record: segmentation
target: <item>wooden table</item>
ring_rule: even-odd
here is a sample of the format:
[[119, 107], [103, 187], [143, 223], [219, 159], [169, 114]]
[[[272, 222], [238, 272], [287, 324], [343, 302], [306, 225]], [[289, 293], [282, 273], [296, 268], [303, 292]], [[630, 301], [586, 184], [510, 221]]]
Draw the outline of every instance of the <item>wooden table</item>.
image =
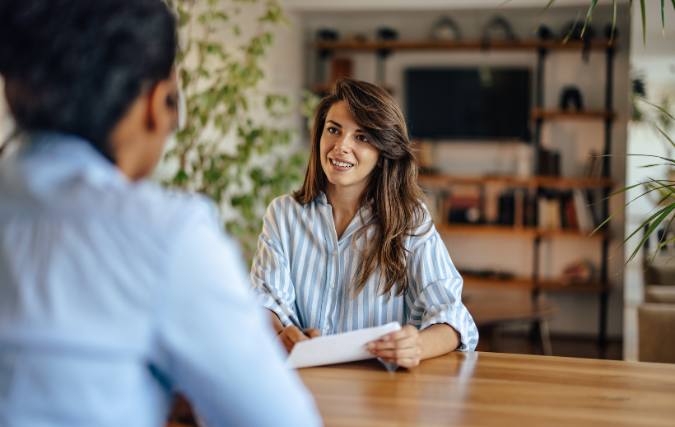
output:
[[675, 365], [474, 352], [455, 353], [422, 362], [417, 368], [389, 373], [375, 360], [299, 370], [299, 374], [316, 399], [326, 427], [343, 426], [498, 426], [675, 426]]

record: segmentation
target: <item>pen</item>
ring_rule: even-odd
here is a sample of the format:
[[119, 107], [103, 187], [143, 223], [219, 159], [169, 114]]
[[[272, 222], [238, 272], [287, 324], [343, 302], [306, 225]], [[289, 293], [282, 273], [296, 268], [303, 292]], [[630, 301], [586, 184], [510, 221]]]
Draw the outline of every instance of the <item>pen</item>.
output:
[[303, 334], [309, 338], [309, 336], [304, 330], [297, 320], [295, 318], [292, 313], [287, 307], [284, 301], [276, 295], [270, 287], [266, 283], [262, 282], [262, 285], [265, 291], [269, 294], [279, 307], [284, 313], [291, 321]]

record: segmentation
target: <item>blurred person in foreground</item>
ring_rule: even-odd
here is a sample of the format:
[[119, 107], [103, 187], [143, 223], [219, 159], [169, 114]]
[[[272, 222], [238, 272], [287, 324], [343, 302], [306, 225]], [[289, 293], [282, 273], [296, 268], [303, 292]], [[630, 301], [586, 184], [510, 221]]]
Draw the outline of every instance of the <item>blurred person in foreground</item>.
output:
[[164, 425], [173, 389], [180, 389], [211, 426], [320, 425], [320, 420], [312, 399], [295, 374], [283, 368], [283, 350], [275, 345], [272, 331], [248, 290], [246, 273], [235, 243], [222, 232], [212, 206], [201, 197], [167, 191], [145, 179], [153, 170], [176, 123], [175, 19], [162, 0], [0, 0], [0, 74], [4, 77], [6, 97], [18, 130], [0, 157], [0, 426], [135, 427]]

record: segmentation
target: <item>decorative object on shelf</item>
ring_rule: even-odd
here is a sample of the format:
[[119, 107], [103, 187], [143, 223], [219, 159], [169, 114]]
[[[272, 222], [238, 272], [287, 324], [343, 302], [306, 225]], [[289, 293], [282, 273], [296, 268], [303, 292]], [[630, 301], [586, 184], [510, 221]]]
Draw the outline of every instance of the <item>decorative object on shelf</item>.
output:
[[482, 207], [482, 197], [480, 188], [473, 186], [463, 186], [454, 188], [447, 200], [449, 205], [447, 210], [448, 214], [448, 222], [452, 223], [477, 224], [481, 222], [483, 216], [481, 211]]
[[[377, 51], [376, 74], [376, 81], [382, 85], [386, 79], [385, 60], [391, 55], [392, 51], [388, 49], [380, 49]], [[387, 27], [382, 27], [377, 30], [377, 39], [381, 41], [394, 41], [398, 39], [398, 31], [394, 29]]]
[[394, 29], [387, 27], [382, 27], [377, 30], [377, 39], [383, 41], [393, 41], [398, 39], [398, 31]]
[[571, 106], [578, 111], [583, 110], [583, 99], [580, 91], [577, 87], [573, 86], [567, 86], [562, 89], [560, 100], [560, 108], [563, 110], [568, 110]]
[[544, 40], [549, 40], [554, 38], [554, 34], [550, 28], [544, 25], [541, 25], [537, 30], [537, 35], [539, 39]]
[[316, 37], [318, 41], [326, 41], [331, 42], [338, 41], [339, 39], [339, 33], [336, 31], [331, 29], [327, 29], [323, 28], [325, 29], [319, 29], [316, 34]]
[[462, 38], [459, 28], [455, 22], [448, 17], [444, 17], [439, 20], [432, 28], [431, 33], [431, 39], [444, 41], [459, 40]]
[[483, 40], [516, 40], [517, 38], [510, 25], [503, 17], [497, 16], [490, 21], [483, 30], [482, 37]]
[[572, 263], [565, 267], [562, 273], [562, 281], [568, 284], [586, 284], [591, 282], [595, 273], [595, 270], [592, 264], [586, 260], [580, 260]]
[[331, 67], [331, 83], [334, 82], [341, 77], [346, 77], [351, 78], [352, 76], [353, 62], [351, 58], [343, 57], [336, 57], [332, 60]]

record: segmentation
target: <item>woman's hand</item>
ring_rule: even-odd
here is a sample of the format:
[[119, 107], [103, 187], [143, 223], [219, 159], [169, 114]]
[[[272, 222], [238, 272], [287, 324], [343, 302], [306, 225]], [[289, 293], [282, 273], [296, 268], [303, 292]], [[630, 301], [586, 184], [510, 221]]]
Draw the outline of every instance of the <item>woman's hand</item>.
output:
[[312, 338], [321, 337], [321, 332], [317, 329], [305, 329], [305, 331], [309, 336], [309, 338], [302, 333], [299, 328], [294, 326], [290, 326], [283, 329], [281, 333], [279, 334], [279, 338], [285, 347], [288, 352], [290, 353], [293, 347], [297, 342], [305, 340]]
[[405, 325], [400, 330], [386, 335], [380, 340], [371, 342], [367, 344], [367, 348], [374, 356], [379, 357], [385, 361], [402, 367], [409, 368], [417, 366], [421, 360], [422, 352], [422, 340], [419, 332], [417, 328], [411, 325]]

